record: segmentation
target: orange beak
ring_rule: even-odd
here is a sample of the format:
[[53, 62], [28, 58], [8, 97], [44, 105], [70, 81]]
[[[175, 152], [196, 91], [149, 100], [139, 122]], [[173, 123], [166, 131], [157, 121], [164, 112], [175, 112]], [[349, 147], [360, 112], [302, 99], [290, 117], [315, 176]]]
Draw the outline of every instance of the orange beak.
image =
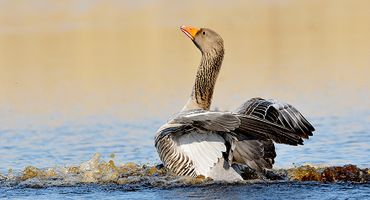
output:
[[198, 32], [200, 29], [194, 27], [182, 25], [180, 28], [182, 32], [183, 32], [192, 40], [194, 40], [195, 36]]

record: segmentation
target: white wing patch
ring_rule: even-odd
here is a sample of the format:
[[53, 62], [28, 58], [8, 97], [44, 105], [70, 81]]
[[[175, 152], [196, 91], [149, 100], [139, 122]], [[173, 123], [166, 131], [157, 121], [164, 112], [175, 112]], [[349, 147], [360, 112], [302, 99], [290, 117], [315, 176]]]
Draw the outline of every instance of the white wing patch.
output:
[[181, 151], [193, 162], [197, 175], [201, 175], [208, 176], [211, 169], [218, 162], [219, 158], [222, 158], [222, 152], [226, 152], [225, 140], [219, 135], [214, 133], [201, 133], [193, 132], [187, 134], [181, 135], [177, 140], [178, 146]]

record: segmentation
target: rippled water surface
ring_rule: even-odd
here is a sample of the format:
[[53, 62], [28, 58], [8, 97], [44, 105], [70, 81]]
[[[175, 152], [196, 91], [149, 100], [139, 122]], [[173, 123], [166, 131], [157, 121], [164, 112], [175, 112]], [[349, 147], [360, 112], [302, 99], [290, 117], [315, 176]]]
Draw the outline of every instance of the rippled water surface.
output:
[[[102, 161], [114, 160], [117, 166], [131, 162], [142, 164], [154, 165], [160, 163], [153, 145], [153, 136], [157, 128], [163, 122], [159, 120], [133, 122], [127, 123], [110, 120], [105, 122], [81, 124], [65, 124], [58, 127], [38, 129], [10, 129], [1, 131], [0, 152], [0, 172], [3, 177], [19, 177], [25, 181], [8, 178], [0, 181], [0, 197], [32, 199], [69, 198], [102, 198], [106, 199], [125, 198], [175, 198], [180, 195], [184, 197], [217, 199], [250, 197], [260, 199], [270, 198], [270, 194], [276, 199], [289, 197], [294, 199], [307, 198], [315, 198], [320, 199], [324, 194], [326, 198], [370, 198], [370, 183], [331, 183], [284, 181], [276, 181], [236, 184], [229, 185], [216, 183], [202, 185], [184, 185], [165, 179], [158, 180], [153, 177], [139, 179], [120, 184], [105, 182], [94, 174], [92, 181], [89, 173], [83, 172], [83, 178], [67, 178], [72, 174], [61, 174], [63, 170], [75, 166], [82, 170], [80, 166], [98, 152], [102, 155]], [[294, 147], [283, 145], [277, 145], [277, 155], [275, 167], [284, 169], [309, 163], [315, 166], [330, 166], [350, 164], [354, 164], [362, 168], [369, 167], [370, 145], [368, 112], [362, 112], [355, 117], [351, 115], [347, 116], [322, 118], [311, 118], [317, 129], [316, 134], [311, 139], [306, 141], [304, 146]], [[44, 170], [50, 169], [58, 174], [57, 178], [46, 179], [42, 178], [24, 178], [26, 174], [32, 171], [23, 171], [26, 166], [32, 166]], [[100, 177], [105, 174], [101, 172]]]
[[154, 189], [130, 190], [123, 186], [107, 185], [84, 185], [76, 186], [72, 188], [68, 187], [51, 187], [42, 189], [22, 188], [12, 189], [0, 188], [2, 195], [10, 198], [14, 197], [24, 199], [64, 199], [68, 198], [79, 199], [88, 199], [92, 198], [103, 199], [178, 199], [179, 197], [189, 199], [244, 199], [248, 198], [253, 199], [282, 199], [286, 198], [293, 199], [366, 199], [370, 198], [370, 185], [360, 185], [343, 183], [339, 184], [326, 184], [310, 182], [308, 183], [281, 183], [261, 184], [239, 185], [230, 185], [216, 184], [208, 186], [193, 186], [176, 188], [162, 189]]
[[[91, 158], [94, 153], [101, 153], [104, 159], [109, 159], [112, 153], [116, 162], [121, 163], [131, 162], [142, 163], [160, 163], [154, 145], [154, 136], [157, 129], [166, 120], [152, 120], [127, 123], [112, 120], [108, 122], [97, 122], [89, 124], [66, 124], [52, 128], [39, 128], [1, 130], [0, 153], [0, 173], [6, 173], [9, 169], [20, 170], [29, 165], [37, 167], [48, 167], [78, 164]], [[354, 164], [360, 167], [369, 167], [370, 157], [370, 133], [369, 112], [365, 112], [354, 115], [336, 117], [323, 117], [310, 119], [317, 129], [312, 139], [305, 141], [305, 145], [297, 147], [277, 144], [277, 150], [276, 167], [290, 167], [307, 163], [317, 165], [335, 165]]]

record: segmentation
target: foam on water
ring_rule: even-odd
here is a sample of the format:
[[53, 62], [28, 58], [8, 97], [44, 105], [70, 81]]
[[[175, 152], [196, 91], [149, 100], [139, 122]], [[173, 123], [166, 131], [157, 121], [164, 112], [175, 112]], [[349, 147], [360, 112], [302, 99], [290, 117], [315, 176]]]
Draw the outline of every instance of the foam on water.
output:
[[[132, 189], [153, 188], [163, 188], [194, 185], [208, 185], [218, 183], [210, 179], [200, 176], [195, 178], [187, 177], [178, 177], [169, 172], [164, 168], [159, 166], [141, 165], [132, 162], [118, 165], [112, 159], [107, 162], [100, 159], [101, 155], [97, 152], [91, 159], [78, 165], [70, 166], [47, 168], [40, 169], [32, 166], [25, 167], [23, 171], [17, 172], [10, 170], [7, 175], [0, 175], [0, 179], [1, 187], [14, 187], [37, 188], [42, 188], [58, 186], [77, 186], [83, 184], [95, 184], [104, 185], [108, 184], [123, 185]], [[281, 181], [315, 181], [327, 183], [341, 182], [370, 183], [370, 169], [360, 169], [354, 165], [350, 165], [330, 167], [318, 167], [306, 165], [288, 169], [279, 169], [270, 171], [262, 178], [252, 172], [249, 176], [250, 179], [237, 183], [242, 184]]]

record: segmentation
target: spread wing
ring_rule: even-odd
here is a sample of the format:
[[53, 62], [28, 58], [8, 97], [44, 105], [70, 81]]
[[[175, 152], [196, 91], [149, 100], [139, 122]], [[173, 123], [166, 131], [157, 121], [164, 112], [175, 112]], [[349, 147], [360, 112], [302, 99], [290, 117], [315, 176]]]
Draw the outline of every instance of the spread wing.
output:
[[224, 156], [231, 161], [232, 157], [231, 150], [235, 148], [235, 142], [240, 138], [268, 139], [271, 138], [278, 141], [293, 144], [300, 143], [300, 137], [296, 136], [290, 131], [280, 126], [267, 121], [264, 121], [254, 116], [248, 116], [225, 112], [219, 112], [203, 111], [192, 113], [182, 113], [177, 117], [173, 119], [161, 128], [157, 134], [155, 145], [162, 161], [164, 162], [165, 166], [169, 168], [178, 175], [191, 175], [193, 176], [201, 174], [206, 176], [211, 168]]
[[[241, 140], [236, 143], [234, 153], [233, 151], [234, 162], [247, 165], [257, 171], [261, 171], [265, 168], [272, 168], [273, 163], [276, 156], [274, 144], [272, 140], [279, 143], [291, 144], [292, 145], [303, 144], [302, 138], [307, 138], [312, 135], [314, 128], [296, 108], [286, 103], [279, 102], [275, 100], [267, 100], [260, 98], [253, 98], [244, 103], [241, 107], [236, 110], [236, 113], [247, 116], [255, 117], [267, 123], [271, 123], [283, 127], [288, 131], [280, 133], [280, 135], [270, 135], [263, 138], [257, 137], [250, 133], [248, 134], [249, 131], [242, 127], [236, 130], [237, 131], [247, 132], [247, 134], [238, 134], [245, 137], [238, 139]], [[263, 136], [267, 134], [262, 133], [258, 136]]]
[[223, 155], [223, 153], [227, 151], [224, 138], [218, 134], [212, 133], [208, 133], [200, 134], [196, 132], [192, 132], [181, 136], [176, 139], [176, 143], [177, 143], [180, 150], [186, 155], [187, 155], [192, 162], [194, 166], [196, 173], [201, 175], [208, 176], [211, 169], [218, 161]]
[[214, 165], [223, 157], [223, 153], [227, 151], [226, 140], [220, 135], [211, 131], [205, 131], [204, 129], [200, 129], [194, 126], [187, 124], [167, 124], [159, 131], [155, 140], [155, 145], [159, 154], [159, 156], [165, 166], [178, 175], [183, 176], [193, 176], [202, 175], [207, 176]]
[[166, 166], [178, 175], [187, 175], [191, 176], [202, 175], [207, 176], [214, 165], [223, 157], [223, 153], [228, 152], [228, 137], [219, 133], [230, 132], [240, 126], [240, 120], [235, 116], [230, 113], [214, 112], [196, 112], [194, 113], [183, 113], [166, 124], [159, 130], [155, 141], [155, 145], [161, 159]]
[[281, 126], [293, 132], [302, 138], [308, 138], [313, 135], [312, 133], [315, 129], [305, 118], [298, 110], [289, 104], [270, 99], [271, 100], [267, 100], [260, 98], [252, 98], [246, 102], [239, 108], [237, 109], [236, 113], [243, 114], [249, 116], [253, 116], [265, 121]]

